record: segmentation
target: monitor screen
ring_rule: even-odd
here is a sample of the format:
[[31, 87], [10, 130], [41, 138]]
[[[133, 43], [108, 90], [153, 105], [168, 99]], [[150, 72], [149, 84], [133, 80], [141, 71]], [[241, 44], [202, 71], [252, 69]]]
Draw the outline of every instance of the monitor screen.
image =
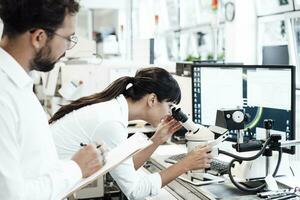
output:
[[[238, 108], [242, 109], [249, 115], [249, 119], [245, 122], [244, 129], [244, 140], [257, 139], [265, 138], [266, 133], [263, 123], [265, 119], [274, 119], [274, 126], [270, 133], [280, 133], [283, 140], [291, 140], [295, 139], [295, 70], [294, 66], [264, 65], [266, 66], [235, 65], [201, 64], [197, 64], [192, 66], [192, 80], [193, 118], [194, 122], [205, 125], [215, 125], [216, 121], [216, 116], [217, 110], [224, 109], [234, 109]], [[228, 141], [236, 141], [236, 131], [231, 131]], [[287, 148], [283, 151], [294, 154], [295, 148]]]
[[288, 46], [286, 45], [277, 45], [273, 46], [263, 46], [263, 65], [288, 65], [289, 63], [289, 57]]

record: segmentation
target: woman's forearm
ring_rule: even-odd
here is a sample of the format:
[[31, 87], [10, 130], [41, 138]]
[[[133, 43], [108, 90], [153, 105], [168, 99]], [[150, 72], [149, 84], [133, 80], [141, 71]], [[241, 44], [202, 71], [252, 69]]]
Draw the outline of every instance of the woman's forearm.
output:
[[159, 145], [155, 143], [152, 144], [146, 148], [138, 152], [133, 156], [133, 160], [134, 166], [136, 170], [140, 168], [149, 158], [158, 147]]
[[166, 169], [161, 171], [160, 174], [162, 182], [162, 187], [163, 187], [179, 176], [188, 171], [190, 170], [184, 162], [177, 162], [179, 163], [174, 164]]

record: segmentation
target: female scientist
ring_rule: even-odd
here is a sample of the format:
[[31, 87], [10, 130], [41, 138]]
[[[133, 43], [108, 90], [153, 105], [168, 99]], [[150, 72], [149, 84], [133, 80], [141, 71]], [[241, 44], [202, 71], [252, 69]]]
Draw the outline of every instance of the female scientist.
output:
[[174, 78], [165, 70], [160, 68], [153, 67], [142, 69], [136, 73], [135, 77], [122, 77], [116, 80], [103, 91], [90, 96], [80, 98], [68, 105], [61, 107], [59, 111], [50, 119], [50, 123], [58, 153], [61, 158], [70, 158], [80, 147], [79, 143], [99, 143], [103, 142], [111, 149], [115, 147], [123, 141], [127, 139], [128, 133], [127, 131], [128, 121], [133, 120], [143, 120], [158, 128], [155, 133], [151, 138], [153, 144], [134, 155], [133, 158], [127, 160], [110, 172], [112, 176], [128, 199], [143, 199], [148, 196], [152, 196], [157, 194], [161, 188], [182, 174], [190, 170], [207, 168], [210, 167], [211, 157], [210, 153], [211, 149], [207, 146], [191, 152], [182, 160], [159, 173], [155, 173], [143, 176], [136, 172], [159, 146], [165, 142], [173, 133], [181, 127], [179, 123], [169, 115], [171, 105], [179, 103], [181, 98], [181, 92], [178, 84]]

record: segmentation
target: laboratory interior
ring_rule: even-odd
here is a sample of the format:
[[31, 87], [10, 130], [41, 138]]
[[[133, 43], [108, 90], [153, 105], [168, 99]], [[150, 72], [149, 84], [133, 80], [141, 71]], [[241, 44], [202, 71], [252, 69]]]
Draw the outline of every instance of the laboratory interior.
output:
[[[31, 71], [30, 76], [34, 81], [34, 92], [43, 108], [47, 119], [51, 119], [60, 108], [81, 98], [88, 100], [111, 86], [100, 102], [112, 96], [122, 103], [125, 98], [111, 95], [120, 91], [121, 84], [111, 87], [117, 81], [128, 80], [122, 90], [124, 95], [130, 95], [134, 88], [147, 94], [161, 95], [168, 103], [168, 120], [173, 120], [177, 125], [174, 132], [170, 131], [164, 141], [152, 151], [139, 168], [132, 172], [128, 169], [116, 170], [125, 159], [117, 163], [110, 163], [122, 158], [110, 152], [114, 148], [109, 148], [107, 156], [107, 169], [66, 195], [66, 199], [132, 199], [167, 200], [222, 199], [226, 200], [273, 199], [300, 199], [300, 11], [300, 0], [96, 0], [79, 0], [80, 9], [76, 16], [76, 45], [65, 54], [50, 72]], [[140, 119], [131, 116], [131, 105], [125, 106], [129, 115], [124, 123], [128, 140], [139, 132], [151, 139], [161, 127], [145, 117]], [[100, 141], [102, 136], [104, 144], [115, 140], [117, 148], [122, 139], [116, 139], [118, 133], [110, 133], [109, 127], [113, 131], [112, 124], [105, 126], [111, 120], [120, 118], [113, 108], [103, 108], [103, 112], [96, 113], [103, 122], [98, 131], [108, 132], [98, 136]], [[171, 89], [162, 88], [166, 79], [157, 77], [154, 83], [143, 77], [138, 80], [145, 80], [145, 86], [139, 87], [137, 75], [150, 69], [150, 73], [157, 73], [156, 68], [166, 70], [173, 77], [168, 81], [177, 83], [180, 89], [174, 94], [168, 94]], [[188, 166], [200, 161], [193, 160], [191, 154], [204, 146], [209, 148], [209, 166], [198, 169], [190, 167], [179, 174], [180, 161], [189, 160]], [[67, 123], [63, 124], [64, 118], [69, 119], [67, 114], [52, 125], [54, 131], [63, 136]], [[78, 121], [69, 130], [76, 130], [77, 124], [91, 124], [95, 122], [91, 119], [88, 123], [86, 118], [80, 121], [80, 108], [70, 113]], [[68, 144], [67, 136], [53, 138], [61, 147], [58, 152], [73, 146]], [[152, 109], [151, 116], [159, 116], [160, 123], [166, 123], [165, 111]], [[85, 136], [72, 135], [73, 139], [90, 137], [88, 131], [95, 127], [88, 127]], [[125, 158], [129, 160], [134, 153], [142, 151], [142, 147], [129, 155], [129, 150]], [[0, 34], [4, 25], [0, 20]], [[137, 107], [133, 112], [144, 112]], [[157, 90], [148, 90], [154, 84]], [[86, 107], [92, 108], [91, 102]], [[132, 178], [130, 173], [136, 173]]]

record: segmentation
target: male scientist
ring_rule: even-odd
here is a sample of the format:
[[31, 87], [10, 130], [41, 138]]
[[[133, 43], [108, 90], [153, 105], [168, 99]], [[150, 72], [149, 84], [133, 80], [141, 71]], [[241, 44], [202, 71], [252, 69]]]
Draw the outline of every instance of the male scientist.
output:
[[75, 15], [79, 9], [79, 4], [74, 0], [0, 0], [0, 17], [3, 23], [3, 34], [0, 44], [0, 160], [0, 200], [22, 199], [39, 200], [57, 199], [57, 195], [82, 178], [90, 175], [102, 167], [103, 159], [100, 151], [93, 145], [88, 145], [76, 153], [71, 160], [62, 161], [58, 159], [46, 116], [43, 109], [33, 91], [33, 82], [28, 73], [32, 70], [47, 72], [51, 70], [59, 59], [64, 56], [65, 51], [73, 47], [77, 41], [74, 34], [75, 28]]

